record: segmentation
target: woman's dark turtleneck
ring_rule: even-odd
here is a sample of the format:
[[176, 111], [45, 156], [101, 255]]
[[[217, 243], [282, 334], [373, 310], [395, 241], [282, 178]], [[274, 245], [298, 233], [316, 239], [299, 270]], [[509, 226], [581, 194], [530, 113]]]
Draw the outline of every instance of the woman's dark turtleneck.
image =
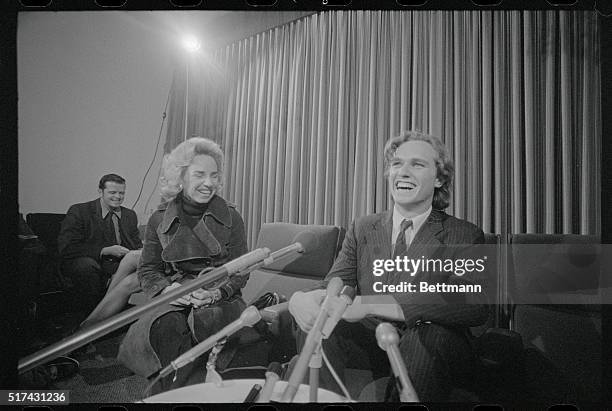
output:
[[183, 211], [184, 220], [183, 222], [191, 228], [195, 227], [195, 226], [202, 217], [206, 211], [208, 207], [208, 203], [198, 203], [185, 196], [183, 192], [180, 195], [181, 210]]

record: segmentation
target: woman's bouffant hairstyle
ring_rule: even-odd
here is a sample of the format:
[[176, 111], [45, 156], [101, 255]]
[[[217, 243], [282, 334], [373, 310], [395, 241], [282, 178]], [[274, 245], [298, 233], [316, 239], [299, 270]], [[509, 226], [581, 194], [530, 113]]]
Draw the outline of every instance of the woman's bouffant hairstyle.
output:
[[437, 154], [436, 163], [437, 177], [442, 185], [438, 188], [435, 188], [432, 203], [432, 208], [440, 210], [446, 209], [449, 205], [450, 191], [454, 170], [453, 162], [449, 156], [446, 147], [439, 138], [434, 136], [415, 131], [408, 131], [392, 138], [386, 143], [384, 151], [385, 159], [385, 175], [389, 175], [390, 163], [395, 154], [396, 150], [404, 143], [410, 141], [423, 141], [428, 143], [433, 147]]
[[210, 139], [199, 137], [193, 137], [181, 143], [168, 154], [164, 156], [160, 179], [160, 191], [164, 202], [173, 200], [183, 189], [184, 178], [184, 174], [196, 155], [209, 155], [215, 160], [219, 175], [219, 181], [218, 190], [222, 185], [224, 158], [224, 154], [219, 145]]

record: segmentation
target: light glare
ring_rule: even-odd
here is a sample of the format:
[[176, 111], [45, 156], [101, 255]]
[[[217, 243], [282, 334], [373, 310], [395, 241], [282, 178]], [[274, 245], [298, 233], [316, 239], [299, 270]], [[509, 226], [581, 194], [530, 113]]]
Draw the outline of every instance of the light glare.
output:
[[193, 53], [198, 51], [201, 47], [201, 45], [199, 41], [196, 37], [192, 36], [188, 36], [183, 39], [183, 47], [189, 52]]

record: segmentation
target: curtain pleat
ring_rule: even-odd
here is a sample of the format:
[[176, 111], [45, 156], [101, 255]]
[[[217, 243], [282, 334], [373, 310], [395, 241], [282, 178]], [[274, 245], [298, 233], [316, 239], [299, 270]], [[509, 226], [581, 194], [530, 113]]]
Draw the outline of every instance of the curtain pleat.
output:
[[493, 227], [495, 211], [494, 205], [494, 196], [496, 184], [494, 182], [492, 170], [494, 162], [493, 119], [493, 66], [491, 63], [493, 60], [493, 24], [492, 13], [482, 13], [481, 17], [483, 36], [482, 51], [483, 51], [481, 63], [482, 71], [482, 141], [483, 153], [481, 158], [483, 179], [482, 186], [482, 214], [481, 227], [485, 230], [495, 232]]
[[[476, 223], [486, 232], [509, 233], [527, 232], [599, 234], [600, 97], [598, 21], [593, 11], [340, 11], [315, 14], [232, 44], [210, 55], [199, 69], [193, 61], [190, 66], [188, 136], [201, 135], [217, 140], [226, 152], [225, 198], [236, 203], [245, 218], [249, 242], [253, 246], [262, 223], [276, 221], [347, 226], [356, 217], [391, 207], [384, 170], [383, 147], [388, 138], [410, 128], [437, 135], [444, 141], [455, 163], [455, 176], [449, 213]], [[185, 67], [176, 70], [169, 114], [166, 152], [184, 139]]]
[[536, 208], [537, 194], [538, 186], [536, 178], [536, 174], [535, 159], [537, 158], [536, 147], [536, 125], [537, 119], [532, 108], [537, 105], [537, 97], [538, 93], [535, 90], [534, 72], [538, 66], [533, 57], [537, 50], [534, 38], [534, 15], [529, 13], [523, 16], [523, 36], [524, 40], [523, 55], [523, 63], [524, 79], [523, 83], [524, 103], [523, 107], [525, 142], [524, 148], [525, 158], [525, 227], [526, 232], [537, 232], [536, 221], [538, 221], [538, 212]]

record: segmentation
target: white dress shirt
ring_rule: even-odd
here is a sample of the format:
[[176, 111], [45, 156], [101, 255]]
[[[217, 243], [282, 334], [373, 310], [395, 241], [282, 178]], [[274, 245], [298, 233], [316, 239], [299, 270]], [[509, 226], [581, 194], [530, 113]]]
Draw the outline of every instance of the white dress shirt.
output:
[[395, 243], [399, 233], [402, 221], [406, 219], [412, 220], [413, 223], [412, 226], [407, 228], [405, 232], [406, 246], [409, 247], [416, 234], [425, 222], [429, 216], [432, 210], [431, 206], [423, 213], [416, 216], [410, 217], [404, 217], [401, 213], [396, 204], [393, 210], [392, 223], [393, 221], [392, 235], [391, 240], [393, 247], [395, 247]]

